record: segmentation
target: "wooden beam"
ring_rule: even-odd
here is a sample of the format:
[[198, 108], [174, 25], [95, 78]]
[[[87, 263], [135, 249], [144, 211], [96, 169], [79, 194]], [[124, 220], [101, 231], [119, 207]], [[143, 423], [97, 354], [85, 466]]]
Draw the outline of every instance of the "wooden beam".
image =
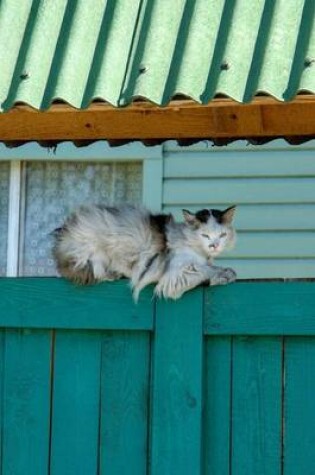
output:
[[298, 96], [295, 100], [285, 103], [266, 97], [255, 98], [250, 104], [241, 104], [228, 99], [215, 99], [207, 105], [201, 105], [191, 101], [173, 101], [166, 107], [159, 107], [147, 102], [138, 102], [124, 108], [118, 108], [102, 103], [94, 103], [88, 109], [79, 110], [67, 105], [56, 104], [46, 111], [38, 111], [26, 106], [17, 106], [8, 112], [0, 114], [0, 141], [59, 140], [90, 140], [105, 139], [109, 140], [130, 139], [175, 139], [196, 138], [200, 139], [219, 138], [271, 137], [286, 136], [294, 137], [315, 135], [315, 96]]

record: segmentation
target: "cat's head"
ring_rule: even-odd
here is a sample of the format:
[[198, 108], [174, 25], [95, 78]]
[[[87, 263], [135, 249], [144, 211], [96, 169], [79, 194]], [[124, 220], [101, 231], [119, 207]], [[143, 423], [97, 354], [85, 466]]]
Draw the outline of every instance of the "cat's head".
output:
[[207, 257], [215, 257], [221, 253], [225, 249], [232, 248], [235, 240], [235, 231], [233, 227], [233, 220], [236, 208], [235, 206], [232, 206], [222, 211], [215, 209], [203, 209], [194, 213], [184, 209], [183, 214], [187, 226], [193, 231], [194, 241], [197, 245]]

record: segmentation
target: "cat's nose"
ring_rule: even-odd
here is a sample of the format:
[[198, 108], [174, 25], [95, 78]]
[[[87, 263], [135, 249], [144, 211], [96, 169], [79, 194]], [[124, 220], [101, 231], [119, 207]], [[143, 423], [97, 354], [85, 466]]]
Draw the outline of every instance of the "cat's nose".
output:
[[209, 247], [215, 250], [219, 247], [219, 243], [217, 242], [214, 243], [209, 246]]

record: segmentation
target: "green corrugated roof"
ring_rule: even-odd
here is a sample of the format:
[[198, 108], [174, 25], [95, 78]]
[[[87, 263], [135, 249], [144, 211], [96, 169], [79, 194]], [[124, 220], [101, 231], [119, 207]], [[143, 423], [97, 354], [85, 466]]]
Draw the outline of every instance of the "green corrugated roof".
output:
[[62, 100], [78, 108], [85, 107], [93, 100], [102, 100], [121, 107], [138, 98], [143, 98], [159, 105], [165, 105], [176, 95], [183, 95], [201, 103], [206, 103], [217, 95], [224, 95], [244, 103], [262, 91], [280, 100], [290, 100], [299, 92], [315, 93], [315, 0], [69, 0], [1, 0], [0, 5], [0, 101], [2, 110], [8, 110], [16, 103], [25, 103], [37, 108], [47, 108], [54, 100]]

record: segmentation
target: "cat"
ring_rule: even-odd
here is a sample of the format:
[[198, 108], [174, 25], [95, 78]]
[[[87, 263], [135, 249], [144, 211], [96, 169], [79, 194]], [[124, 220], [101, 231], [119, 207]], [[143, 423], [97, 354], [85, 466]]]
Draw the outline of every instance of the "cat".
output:
[[184, 222], [180, 223], [176, 222], [171, 214], [152, 214], [144, 208], [131, 205], [116, 207], [94, 205], [80, 208], [67, 218], [62, 227], [55, 230], [54, 234], [55, 238], [53, 253], [59, 273], [77, 284], [89, 284], [101, 281], [111, 281], [126, 277], [130, 279], [135, 301], [137, 301], [140, 291], [149, 284], [155, 283], [155, 294], [160, 297], [178, 299], [187, 291], [205, 282], [211, 285], [222, 285], [232, 282], [237, 278], [234, 269], [213, 266], [212, 260], [225, 249], [233, 245], [235, 238], [235, 231], [232, 223], [236, 207], [232, 206], [222, 211], [215, 209], [203, 209], [195, 213], [183, 209]]

